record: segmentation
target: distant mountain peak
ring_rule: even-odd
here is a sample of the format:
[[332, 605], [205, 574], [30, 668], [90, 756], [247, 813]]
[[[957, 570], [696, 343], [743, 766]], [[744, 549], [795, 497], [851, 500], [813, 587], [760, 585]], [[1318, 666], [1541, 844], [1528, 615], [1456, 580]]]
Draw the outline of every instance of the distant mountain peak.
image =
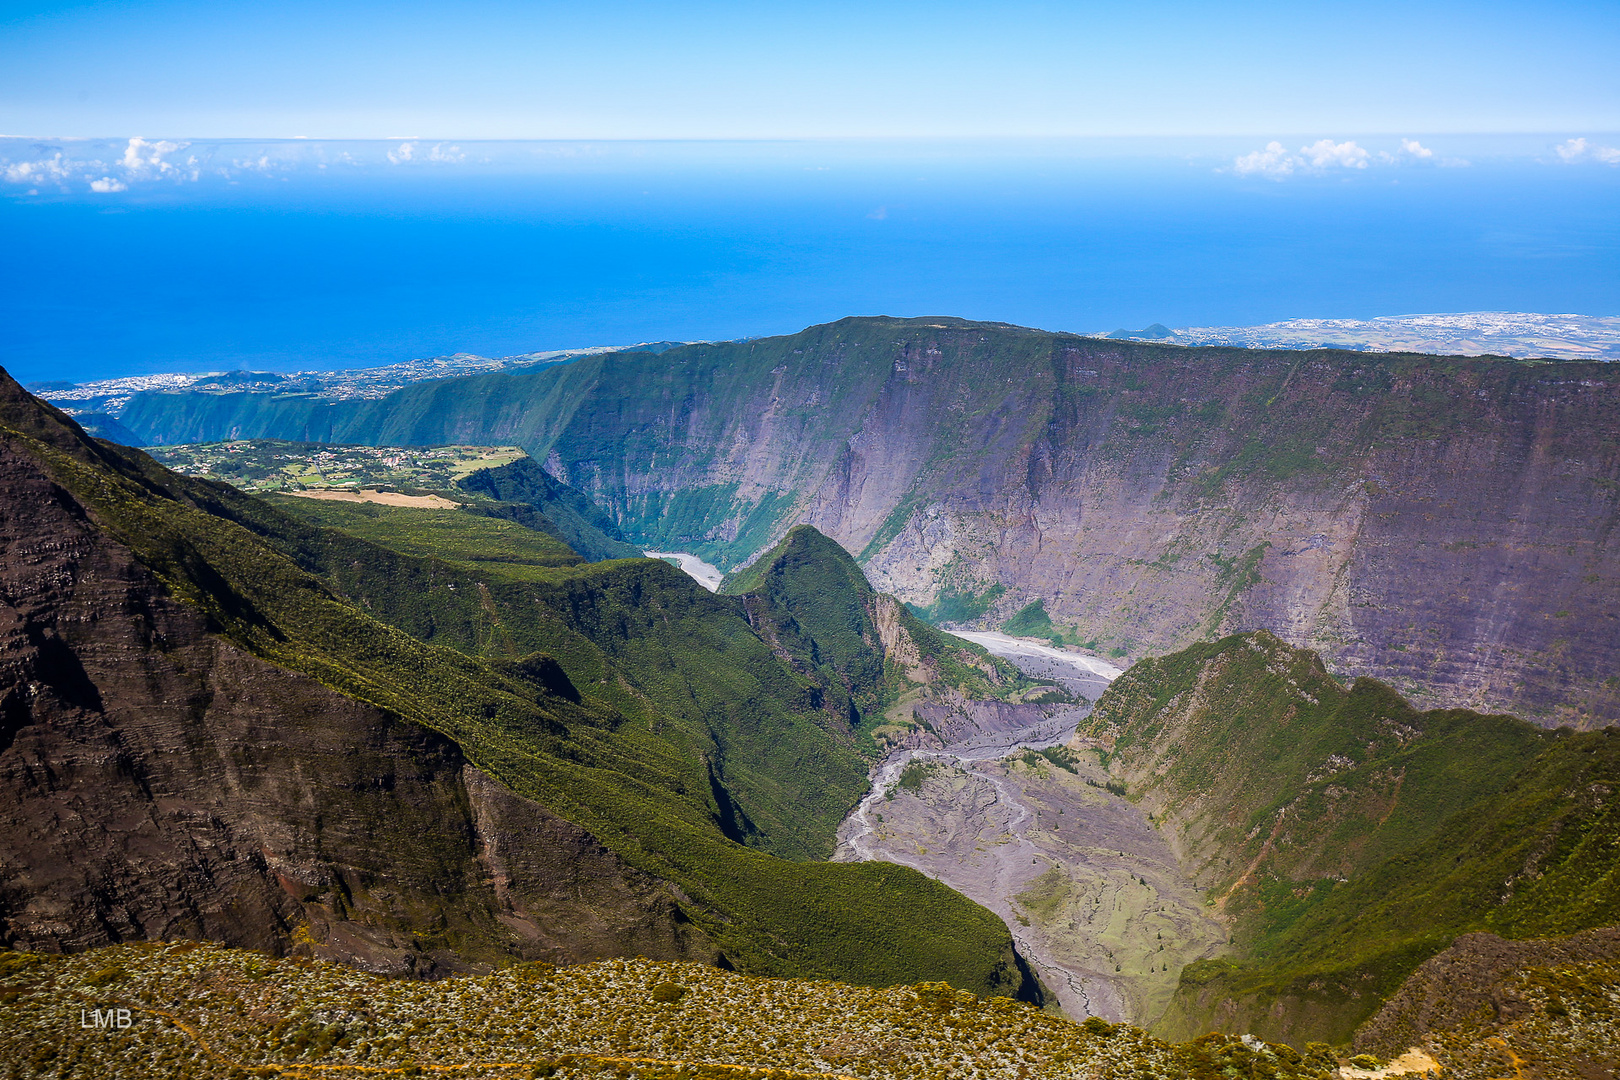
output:
[[1111, 339], [1142, 340], [1160, 340], [1174, 338], [1174, 331], [1160, 323], [1155, 323], [1141, 330], [1133, 331], [1121, 328], [1105, 336]]

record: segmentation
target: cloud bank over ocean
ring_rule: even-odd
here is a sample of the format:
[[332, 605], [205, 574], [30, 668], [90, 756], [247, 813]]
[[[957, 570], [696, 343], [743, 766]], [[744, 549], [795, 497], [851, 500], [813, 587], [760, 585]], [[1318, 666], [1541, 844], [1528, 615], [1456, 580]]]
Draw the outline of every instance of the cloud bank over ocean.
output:
[[1304, 174], [1321, 175], [1338, 169], [1365, 170], [1372, 166], [1393, 166], [1431, 164], [1446, 167], [1465, 167], [1471, 164], [1469, 160], [1458, 157], [1436, 157], [1435, 151], [1416, 139], [1400, 137], [1398, 150], [1371, 151], [1352, 140], [1337, 142], [1330, 138], [1322, 138], [1293, 152], [1277, 140], [1270, 141], [1264, 148], [1236, 157], [1229, 168], [1238, 176], [1258, 176], [1276, 180]]
[[851, 165], [864, 159], [947, 158], [970, 147], [987, 158], [1029, 155], [1066, 159], [1180, 159], [1238, 177], [1274, 180], [1340, 177], [1410, 167], [1465, 167], [1482, 159], [1550, 165], [1620, 165], [1620, 150], [1607, 137], [1551, 135], [1484, 142], [1476, 139], [1394, 136], [1270, 140], [1262, 147], [1235, 154], [1210, 139], [943, 140], [745, 140], [659, 144], [606, 140], [452, 140], [411, 137], [382, 140], [219, 140], [131, 136], [112, 139], [29, 139], [0, 137], [0, 193], [13, 196], [104, 195], [196, 184], [233, 184], [249, 180], [290, 178], [297, 175], [409, 173], [427, 170], [508, 173], [619, 166], [634, 159], [694, 163], [722, 158], [766, 163], [785, 156], [830, 153]]
[[1556, 149], [1559, 158], [1567, 163], [1576, 163], [1584, 161], [1593, 161], [1613, 166], [1620, 166], [1620, 148], [1592, 143], [1583, 137], [1576, 137], [1561, 143]]
[[[446, 141], [407, 140], [330, 142], [306, 140], [152, 140], [134, 136], [115, 140], [0, 139], [0, 181], [27, 189], [27, 194], [87, 192], [105, 194], [129, 191], [132, 186], [236, 181], [248, 176], [285, 176], [301, 171], [320, 171], [332, 168], [355, 170], [384, 167], [457, 165], [469, 161], [462, 147]], [[511, 156], [510, 152], [494, 148], [477, 163], [488, 164]]]

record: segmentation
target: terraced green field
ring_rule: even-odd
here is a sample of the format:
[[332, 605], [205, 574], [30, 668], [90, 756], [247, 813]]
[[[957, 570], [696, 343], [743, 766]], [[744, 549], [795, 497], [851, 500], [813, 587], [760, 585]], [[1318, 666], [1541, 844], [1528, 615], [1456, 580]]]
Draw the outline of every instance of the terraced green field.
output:
[[351, 446], [266, 439], [249, 439], [150, 448], [146, 451], [160, 463], [185, 476], [224, 480], [250, 492], [338, 488], [449, 489], [475, 471], [500, 467], [528, 456], [522, 448], [513, 446]]

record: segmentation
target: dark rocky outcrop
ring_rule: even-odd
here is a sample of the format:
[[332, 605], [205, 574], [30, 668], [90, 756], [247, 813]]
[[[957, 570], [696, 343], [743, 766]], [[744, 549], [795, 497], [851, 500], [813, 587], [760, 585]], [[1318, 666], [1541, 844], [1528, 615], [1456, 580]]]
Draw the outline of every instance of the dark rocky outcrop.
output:
[[[0, 790], [0, 942], [17, 949], [63, 951], [128, 940], [200, 938], [277, 952], [302, 951], [389, 972], [434, 975], [526, 958], [569, 963], [613, 955], [713, 959], [718, 953], [657, 880], [627, 866], [584, 830], [511, 793], [469, 763], [456, 742], [257, 658], [212, 631], [202, 613], [169, 597], [162, 583], [123, 546], [102, 532], [85, 506], [47, 476], [21, 432], [0, 427]], [[6, 419], [79, 454], [95, 453], [45, 418], [12, 409]]]

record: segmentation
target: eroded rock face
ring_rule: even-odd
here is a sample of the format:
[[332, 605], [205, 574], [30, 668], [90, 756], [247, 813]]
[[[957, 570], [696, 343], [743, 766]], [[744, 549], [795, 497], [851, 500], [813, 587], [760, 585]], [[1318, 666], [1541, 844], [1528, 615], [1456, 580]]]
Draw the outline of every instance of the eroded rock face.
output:
[[201, 938], [277, 952], [303, 951], [385, 972], [430, 975], [482, 967], [512, 957], [574, 962], [616, 955], [711, 959], [718, 954], [658, 882], [626, 866], [587, 832], [512, 794], [471, 765], [453, 741], [253, 657], [212, 632], [197, 611], [173, 600], [127, 548], [101, 533], [85, 508], [46, 476], [24, 440], [0, 428], [0, 786], [0, 941], [12, 948], [61, 952], [128, 940]]
[[858, 553], [875, 587], [917, 604], [933, 603], [947, 587], [980, 594], [998, 582], [1007, 589], [978, 623], [991, 625], [1038, 598], [1059, 628], [1135, 658], [1237, 630], [1265, 628], [1322, 653], [1334, 671], [1381, 677], [1425, 707], [1462, 706], [1584, 728], [1620, 719], [1620, 685], [1609, 668], [1620, 634], [1620, 552], [1614, 527], [1620, 508], [1620, 378], [1601, 365], [1526, 367], [1494, 361], [1394, 360], [1357, 354], [1121, 349], [1100, 342], [1052, 337], [1040, 356], [1006, 348], [1002, 367], [974, 360], [984, 333], [907, 325], [894, 341], [889, 375], [857, 414], [838, 418], [848, 437], [823, 474], [804, 477], [802, 441], [782, 445], [756, 475], [764, 487], [791, 465], [805, 494], [796, 514]]
[[[1620, 718], [1620, 686], [1607, 670], [1614, 640], [1620, 640], [1620, 551], [1613, 537], [1620, 492], [1620, 379], [1599, 365], [1534, 372], [1503, 362], [1388, 359], [1339, 353], [1241, 354], [1199, 350], [1123, 353], [1096, 342], [1053, 342], [1051, 355], [1016, 372], [1001, 407], [980, 413], [949, 449], [936, 437], [949, 373], [892, 381], [861, 423], [860, 436], [804, 514], [866, 560], [873, 586], [919, 604], [931, 602], [946, 582], [968, 591], [1006, 584], [984, 623], [1041, 598], [1056, 627], [1132, 656], [1173, 650], [1206, 636], [1261, 627], [1322, 653], [1335, 671], [1381, 677], [1421, 704], [1512, 712], [1545, 724], [1591, 727]], [[884, 515], [904, 502], [912, 504], [899, 531], [887, 536]], [[917, 336], [907, 360], [950, 350]], [[883, 513], [857, 512], [874, 501]]]

